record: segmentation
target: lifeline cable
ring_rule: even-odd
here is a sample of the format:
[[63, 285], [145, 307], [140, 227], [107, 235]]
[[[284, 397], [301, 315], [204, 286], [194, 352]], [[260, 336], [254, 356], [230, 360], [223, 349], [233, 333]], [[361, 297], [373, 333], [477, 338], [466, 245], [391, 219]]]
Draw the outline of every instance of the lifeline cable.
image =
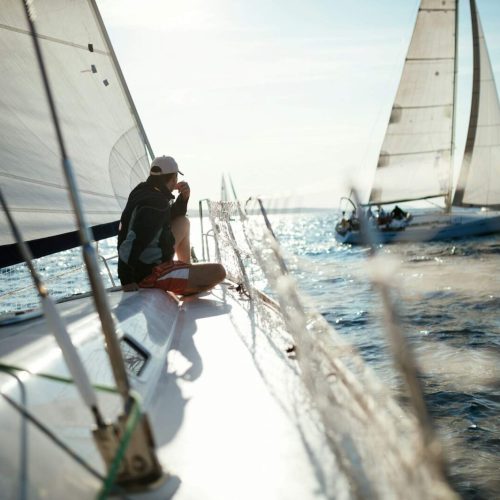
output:
[[[424, 493], [430, 497], [444, 499], [456, 498], [441, 471], [438, 463], [428, 459], [421, 433], [417, 432], [417, 422], [411, 414], [406, 415], [391, 394], [366, 365], [355, 349], [336, 334], [320, 314], [306, 309], [293, 277], [283, 272], [281, 248], [267, 227], [243, 217], [243, 233], [253, 255], [258, 261], [279, 301], [284, 320], [297, 348], [296, 357], [302, 380], [318, 410], [324, 427], [329, 446], [336, 458], [341, 475], [350, 484], [352, 496], [356, 498], [404, 498], [421, 498]], [[209, 207], [219, 215], [213, 220], [222, 228], [220, 217], [225, 216], [230, 220], [229, 210], [214, 205]], [[379, 451], [383, 445], [384, 453], [380, 456]], [[218, 203], [226, 208], [230, 204]]]
[[[125, 424], [125, 430], [118, 443], [117, 450], [109, 468], [106, 477], [102, 475], [69, 447], [46, 426], [34, 416], [24, 407], [20, 405], [4, 393], [0, 393], [5, 400], [46, 435], [58, 446], [89, 472], [103, 483], [103, 486], [97, 497], [100, 500], [104, 500], [112, 492], [117, 488], [121, 492], [124, 490], [115, 484], [116, 479], [127, 448], [133, 433], [139, 422], [142, 415], [140, 400], [140, 396], [132, 390], [131, 395], [132, 404]], [[68, 378], [56, 375], [43, 373], [33, 373], [26, 369], [17, 366], [0, 363], [0, 371], [4, 371], [10, 374], [14, 372], [25, 372], [37, 377], [57, 382], [74, 385], [74, 381]], [[95, 384], [94, 389], [113, 394], [119, 394], [116, 388]]]
[[46, 288], [33, 263], [32, 255], [28, 246], [24, 241], [20, 231], [10, 212], [9, 208], [0, 189], [0, 201], [8, 220], [11, 229], [16, 240], [21, 253], [29, 269], [36, 288], [39, 294], [43, 310], [46, 320], [56, 339], [57, 343], [61, 349], [63, 357], [74, 379], [78, 390], [82, 398], [94, 416], [96, 423], [99, 427], [103, 427], [105, 424], [98, 406], [97, 398], [91, 386], [89, 378], [76, 349], [72, 342], [65, 325], [54, 304]]

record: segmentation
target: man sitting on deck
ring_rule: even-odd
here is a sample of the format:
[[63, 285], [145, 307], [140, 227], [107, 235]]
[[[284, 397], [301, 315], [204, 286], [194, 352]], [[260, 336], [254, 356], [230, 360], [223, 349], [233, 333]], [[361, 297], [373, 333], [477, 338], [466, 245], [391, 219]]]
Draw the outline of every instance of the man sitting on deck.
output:
[[[124, 291], [132, 291], [140, 288], [159, 288], [180, 295], [189, 295], [208, 290], [224, 280], [226, 274], [223, 266], [215, 263], [191, 264], [190, 251], [189, 220], [186, 215], [190, 191], [188, 183], [184, 181], [178, 182], [178, 174], [184, 175], [179, 170], [176, 161], [171, 157], [164, 156], [153, 159], [149, 177], [133, 189], [121, 217], [118, 236], [118, 275]], [[179, 193], [176, 200], [172, 192], [177, 189]], [[173, 260], [176, 253], [178, 260]]]

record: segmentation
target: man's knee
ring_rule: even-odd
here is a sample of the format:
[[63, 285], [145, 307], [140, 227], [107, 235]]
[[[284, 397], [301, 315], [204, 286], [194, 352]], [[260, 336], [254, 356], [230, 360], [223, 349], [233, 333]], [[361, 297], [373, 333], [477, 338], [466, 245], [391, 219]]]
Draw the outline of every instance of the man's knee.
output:
[[223, 265], [219, 264], [215, 264], [215, 266], [216, 266], [214, 271], [215, 277], [216, 282], [219, 283], [223, 281], [226, 277], [226, 271]]
[[206, 273], [205, 275], [210, 284], [213, 286], [223, 281], [226, 277], [226, 271], [224, 267], [220, 264], [216, 263], [205, 264]]
[[221, 264], [215, 263], [206, 263], [202, 264], [196, 264], [191, 266], [185, 294], [188, 295], [202, 291], [210, 290], [225, 279], [226, 275], [225, 269]]
[[215, 263], [207, 263], [203, 264], [197, 264], [192, 266], [190, 270], [189, 283], [189, 287], [212, 287], [223, 281], [227, 275], [225, 269], [221, 264]]

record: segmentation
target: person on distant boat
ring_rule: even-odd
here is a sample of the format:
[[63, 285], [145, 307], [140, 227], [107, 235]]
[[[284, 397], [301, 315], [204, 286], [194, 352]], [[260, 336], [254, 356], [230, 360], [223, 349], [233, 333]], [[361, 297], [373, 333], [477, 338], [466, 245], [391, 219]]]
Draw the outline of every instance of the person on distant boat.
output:
[[359, 220], [357, 216], [357, 212], [355, 208], [354, 207], [351, 211], [351, 213], [349, 219], [349, 226], [351, 230], [359, 230]]
[[392, 211], [391, 210], [391, 214], [392, 219], [398, 220], [402, 220], [406, 218], [407, 218], [407, 212], [403, 211], [397, 204]]
[[[184, 181], [178, 182], [178, 174], [182, 175], [175, 160], [168, 156], [161, 156], [152, 160], [149, 178], [132, 189], [121, 217], [118, 235], [118, 275], [124, 291], [132, 291], [140, 288], [159, 288], [180, 295], [188, 295], [208, 290], [225, 279], [226, 273], [222, 265], [215, 263], [191, 264], [189, 231], [190, 227], [189, 220], [186, 216], [190, 190], [188, 183]], [[179, 192], [177, 198], [171, 193], [176, 190]]]
[[342, 217], [340, 223], [340, 228], [343, 230], [347, 230], [349, 226], [349, 223], [345, 216], [345, 211], [342, 211]]
[[381, 205], [379, 204], [377, 207], [377, 221], [378, 225], [384, 225], [390, 223], [391, 219], [391, 216], [387, 214]]

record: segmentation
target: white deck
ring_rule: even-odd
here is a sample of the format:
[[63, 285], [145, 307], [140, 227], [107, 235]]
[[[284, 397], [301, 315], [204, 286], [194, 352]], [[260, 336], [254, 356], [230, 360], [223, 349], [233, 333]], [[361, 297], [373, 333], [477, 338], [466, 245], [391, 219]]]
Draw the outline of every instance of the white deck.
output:
[[[214, 293], [188, 299], [180, 307], [168, 296], [157, 291], [144, 290], [127, 294], [116, 292], [109, 295], [121, 331], [140, 343], [151, 356], [142, 375], [132, 378], [133, 385], [143, 396], [145, 409], [149, 412], [161, 463], [174, 477], [159, 490], [133, 498], [168, 498], [168, 492], [178, 486], [173, 499], [288, 499], [331, 498], [340, 485], [336, 473], [335, 462], [327, 445], [321, 425], [301, 385], [296, 365], [285, 353], [286, 341], [273, 329], [266, 335], [256, 327], [257, 318], [247, 299], [228, 295], [222, 287]], [[20, 464], [27, 462], [28, 490], [44, 491], [51, 498], [61, 498], [61, 491], [71, 492], [71, 498], [92, 498], [96, 492], [96, 480], [69, 459], [49, 440], [28, 426], [27, 433], [21, 418], [2, 401], [0, 407], [3, 426], [2, 438], [7, 441], [9, 454], [1, 453], [0, 462], [9, 464], [10, 478], [0, 473], [0, 486], [6, 491], [19, 492], [23, 481]], [[92, 421], [72, 387], [29, 377], [23, 381], [30, 410], [100, 471], [104, 472], [87, 430]], [[0, 356], [3, 362], [47, 373], [68, 374], [52, 338], [44, 329], [44, 320], [39, 319], [0, 329]], [[94, 382], [113, 385], [106, 364], [96, 315], [90, 306], [90, 298], [59, 305], [71, 325], [70, 329]], [[20, 384], [7, 375], [1, 375], [2, 390], [19, 400]], [[99, 395], [108, 416], [114, 414], [119, 406], [118, 398]], [[25, 450], [20, 444], [26, 436], [29, 447]], [[40, 444], [33, 450], [31, 442]], [[61, 459], [66, 465], [60, 468]]]
[[[299, 405], [297, 397], [287, 395], [292, 380], [298, 380], [294, 362], [290, 363], [285, 354], [277, 356], [271, 344], [260, 338], [253, 343], [250, 316], [230, 297], [210, 295], [188, 300], [183, 304], [179, 324], [168, 359], [167, 371], [161, 379], [158, 392], [160, 396], [152, 410], [154, 428], [162, 462], [181, 482], [174, 499], [300, 499], [327, 498], [326, 491], [333, 478], [332, 458], [307, 405]], [[262, 332], [255, 330], [253, 334], [263, 336]], [[258, 370], [266, 370], [262, 376]]]

